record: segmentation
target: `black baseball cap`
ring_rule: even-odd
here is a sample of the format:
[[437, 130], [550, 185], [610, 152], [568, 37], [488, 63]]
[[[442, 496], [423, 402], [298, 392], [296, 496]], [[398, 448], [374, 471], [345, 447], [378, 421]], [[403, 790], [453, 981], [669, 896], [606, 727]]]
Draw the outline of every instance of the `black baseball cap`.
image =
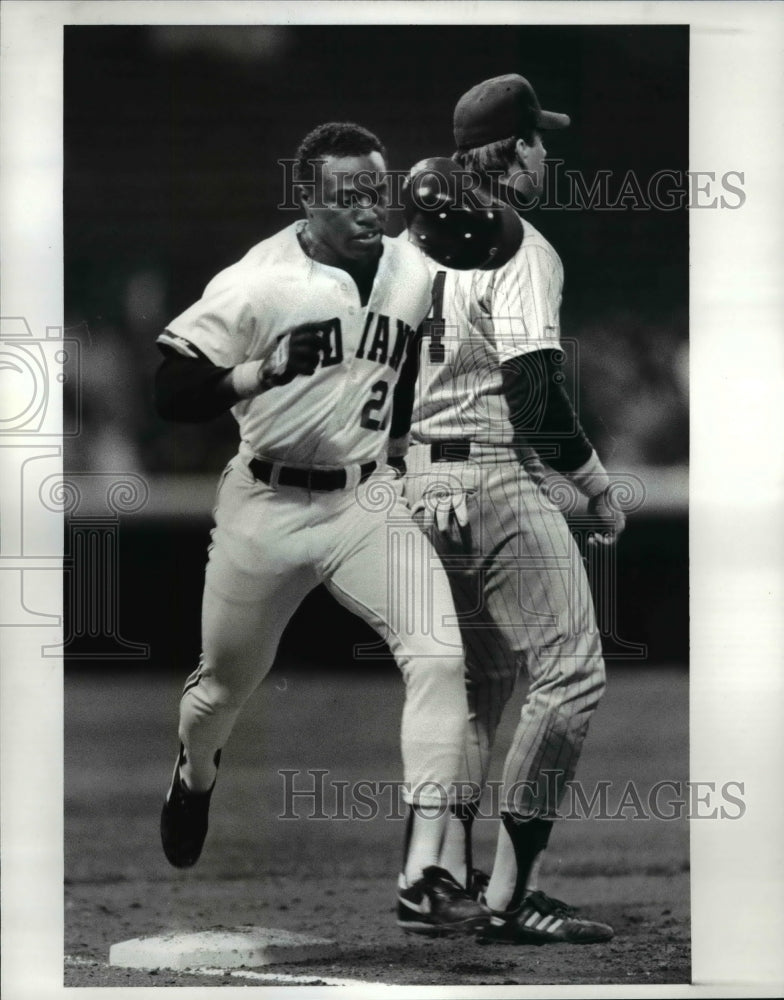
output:
[[534, 129], [543, 130], [565, 128], [571, 123], [568, 115], [543, 110], [531, 84], [519, 74], [507, 74], [483, 81], [470, 89], [458, 100], [454, 113], [454, 139], [459, 152], [515, 136], [525, 134]]

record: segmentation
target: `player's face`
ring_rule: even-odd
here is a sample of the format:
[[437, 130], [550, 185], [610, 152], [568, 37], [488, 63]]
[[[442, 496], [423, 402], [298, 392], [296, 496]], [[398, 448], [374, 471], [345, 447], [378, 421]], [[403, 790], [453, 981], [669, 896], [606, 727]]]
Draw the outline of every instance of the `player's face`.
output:
[[326, 157], [322, 166], [322, 180], [317, 197], [308, 198], [304, 201], [310, 237], [329, 263], [336, 264], [369, 261], [378, 257], [387, 216], [388, 195], [385, 163], [380, 153], [374, 152], [364, 156]]
[[545, 175], [545, 161], [548, 153], [543, 144], [541, 134], [535, 132], [530, 143], [519, 139], [517, 146], [517, 167], [510, 170], [509, 181], [520, 194], [527, 198], [541, 195], [544, 187]]

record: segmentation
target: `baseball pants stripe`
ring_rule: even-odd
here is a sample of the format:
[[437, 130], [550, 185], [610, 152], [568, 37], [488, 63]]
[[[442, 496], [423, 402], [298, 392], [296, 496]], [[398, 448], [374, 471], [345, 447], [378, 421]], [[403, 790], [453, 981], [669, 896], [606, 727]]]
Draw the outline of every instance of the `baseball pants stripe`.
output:
[[408, 454], [407, 496], [416, 510], [431, 490], [465, 487], [471, 535], [452, 530], [446, 537], [432, 531], [433, 540], [448, 572], [466, 651], [469, 724], [463, 780], [480, 786], [486, 781], [496, 729], [520, 671], [527, 675], [529, 686], [515, 734], [505, 759], [501, 807], [527, 816], [554, 809], [563, 797], [566, 782], [573, 777], [591, 717], [604, 691], [605, 673], [591, 595], [581, 556], [562, 514], [543, 498], [537, 483], [517, 461], [431, 462], [429, 445], [417, 445]]

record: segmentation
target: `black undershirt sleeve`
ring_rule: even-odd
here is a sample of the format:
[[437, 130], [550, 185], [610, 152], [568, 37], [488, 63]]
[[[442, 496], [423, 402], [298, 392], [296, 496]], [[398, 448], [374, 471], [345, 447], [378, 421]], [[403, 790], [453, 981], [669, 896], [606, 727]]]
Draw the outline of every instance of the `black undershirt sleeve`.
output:
[[509, 407], [517, 446], [532, 446], [547, 464], [558, 472], [571, 472], [583, 465], [590, 457], [593, 450], [565, 389], [562, 367], [563, 353], [555, 349], [546, 349], [520, 355], [501, 365], [503, 391]]
[[390, 430], [390, 438], [394, 439], [405, 436], [410, 430], [415, 394], [416, 381], [419, 373], [419, 355], [422, 336], [422, 326], [410, 337], [407, 347], [407, 352], [402, 365], [398, 382], [394, 391]]
[[209, 421], [226, 411], [240, 400], [228, 376], [232, 369], [216, 366], [194, 345], [189, 345], [198, 357], [186, 357], [166, 345], [159, 345], [165, 357], [156, 373], [154, 384], [154, 399], [157, 414], [164, 420], [195, 423]]

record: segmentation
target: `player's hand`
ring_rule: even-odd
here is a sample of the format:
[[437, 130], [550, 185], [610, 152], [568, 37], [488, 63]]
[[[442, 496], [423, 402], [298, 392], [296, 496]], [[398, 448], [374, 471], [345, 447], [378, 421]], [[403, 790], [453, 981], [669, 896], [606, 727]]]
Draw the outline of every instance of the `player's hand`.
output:
[[440, 533], [448, 533], [455, 524], [460, 530], [468, 526], [468, 515], [466, 493], [462, 491], [452, 492], [437, 498], [433, 515], [436, 528]]
[[597, 527], [588, 535], [588, 542], [592, 545], [613, 545], [626, 526], [626, 518], [622, 511], [613, 504], [609, 489], [589, 499], [588, 504], [588, 511], [597, 523]]
[[318, 324], [308, 324], [294, 330], [280, 339], [274, 351], [264, 366], [264, 376], [271, 386], [289, 384], [297, 375], [312, 376], [318, 365], [323, 344], [323, 327]]
[[422, 499], [413, 510], [423, 510], [423, 529], [428, 530], [434, 527], [438, 534], [442, 545], [467, 553], [472, 551], [472, 534], [467, 503], [467, 493], [464, 489], [454, 488], [435, 491]]

